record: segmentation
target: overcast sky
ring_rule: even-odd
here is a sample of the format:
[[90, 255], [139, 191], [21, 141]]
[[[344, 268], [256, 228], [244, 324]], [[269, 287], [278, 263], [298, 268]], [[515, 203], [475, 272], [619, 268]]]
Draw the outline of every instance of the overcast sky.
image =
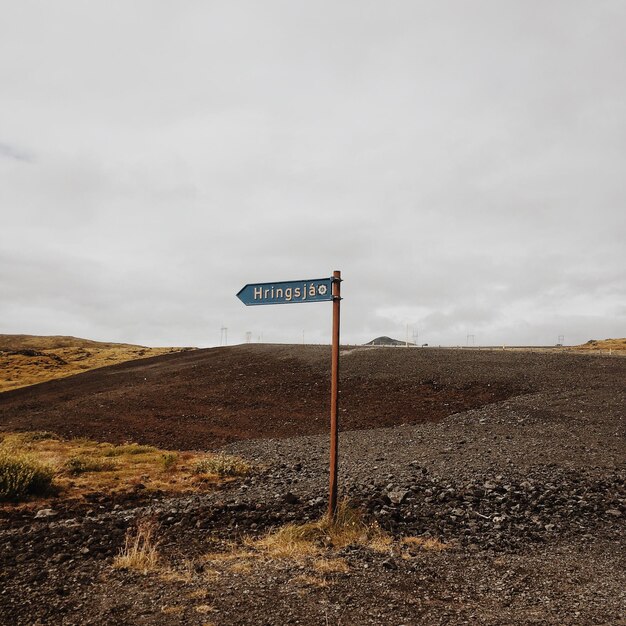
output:
[[477, 344], [555, 344], [560, 334], [568, 344], [626, 334], [626, 2], [594, 0], [332, 1], [49, 1], [0, 0], [0, 333], [63, 334], [152, 345], [217, 345], [221, 326], [227, 326], [229, 343], [242, 343], [248, 330], [255, 341], [302, 342], [329, 342], [332, 307], [327, 303], [245, 308], [234, 295], [245, 283], [324, 277], [339, 269], [343, 274], [342, 339], [358, 344], [383, 334], [404, 339], [407, 323], [422, 344], [465, 345], [470, 333]]

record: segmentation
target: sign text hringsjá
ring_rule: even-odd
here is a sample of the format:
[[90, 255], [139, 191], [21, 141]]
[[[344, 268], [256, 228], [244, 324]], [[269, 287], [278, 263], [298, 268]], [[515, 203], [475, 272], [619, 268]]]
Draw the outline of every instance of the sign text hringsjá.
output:
[[332, 300], [332, 278], [324, 278], [311, 280], [293, 281], [286, 281], [270, 283], [249, 284], [242, 288], [236, 296], [246, 305], [263, 305], [328, 301]]

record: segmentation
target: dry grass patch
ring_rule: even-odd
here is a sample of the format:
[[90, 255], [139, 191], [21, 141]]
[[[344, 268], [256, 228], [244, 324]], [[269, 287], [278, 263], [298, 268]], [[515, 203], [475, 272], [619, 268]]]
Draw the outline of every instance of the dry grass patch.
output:
[[449, 545], [435, 538], [429, 537], [416, 537], [413, 536], [409, 537], [404, 537], [401, 542], [404, 546], [415, 549], [427, 551], [442, 551], [447, 549]]
[[121, 550], [119, 555], [114, 558], [113, 567], [119, 569], [133, 570], [138, 571], [144, 574], [156, 570], [159, 562], [158, 543], [156, 536], [158, 525], [154, 519], [145, 518], [138, 521], [135, 527], [129, 528], [126, 534], [125, 545]]
[[280, 561], [295, 561], [306, 565], [316, 574], [323, 576], [349, 572], [349, 566], [344, 559], [331, 557], [333, 549], [340, 549], [349, 545], [359, 545], [369, 549], [378, 549], [381, 545], [390, 546], [392, 542], [377, 524], [366, 523], [361, 513], [344, 502], [340, 505], [336, 520], [332, 521], [325, 517], [317, 521], [303, 524], [288, 524], [259, 538], [248, 537], [243, 539], [243, 545], [235, 543], [227, 543], [224, 551], [206, 554], [203, 558], [204, 562], [219, 570], [242, 574], [248, 573], [257, 567]]
[[215, 566], [225, 565], [232, 566], [239, 566], [244, 563], [250, 563], [253, 559], [257, 559], [260, 554], [256, 551], [248, 549], [243, 549], [236, 544], [229, 542], [226, 547], [226, 550], [222, 552], [214, 552], [205, 555], [202, 560], [205, 563], [209, 563]]
[[[216, 484], [235, 480], [238, 474], [230, 472], [226, 475], [218, 473], [198, 475], [197, 465], [210, 465], [215, 455], [187, 452], [178, 453], [135, 443], [119, 445], [100, 443], [84, 438], [66, 440], [49, 432], [0, 433], [0, 455], [28, 458], [34, 463], [48, 468], [54, 477], [54, 482], [66, 497], [79, 498], [95, 492], [123, 493], [133, 491], [140, 483], [148, 492], [185, 493], [210, 488]], [[251, 467], [240, 458], [232, 462], [249, 472]], [[217, 464], [221, 467], [225, 460], [219, 457]], [[43, 493], [33, 489], [24, 493]]]
[[215, 566], [225, 566], [231, 571], [244, 573], [250, 571], [259, 562], [279, 560], [292, 560], [309, 563], [314, 570], [321, 573], [342, 573], [348, 571], [348, 564], [341, 558], [328, 558], [329, 551], [352, 545], [358, 545], [371, 549], [378, 549], [381, 545], [390, 546], [391, 541], [376, 523], [365, 523], [361, 512], [342, 502], [339, 507], [336, 520], [332, 521], [326, 516], [317, 521], [301, 524], [288, 524], [259, 538], [246, 537], [242, 544], [228, 543], [224, 551], [206, 554], [203, 561]]
[[162, 465], [165, 472], [173, 471], [175, 468], [179, 460], [179, 454], [172, 452], [167, 452], [162, 454], [160, 458], [160, 462]]
[[247, 574], [253, 571], [254, 568], [252, 563], [248, 560], [239, 561], [232, 563], [230, 567], [230, 571], [240, 574]]
[[160, 579], [166, 582], [172, 583], [188, 583], [192, 582], [193, 578], [191, 574], [187, 572], [174, 569], [170, 568], [164, 568], [159, 570], [159, 575]]
[[[106, 457], [114, 457], [126, 455], [145, 455], [143, 454], [158, 452], [157, 448], [147, 445], [142, 445], [135, 443], [131, 443], [129, 444], [119, 445], [115, 446], [107, 444], [102, 444], [106, 447], [102, 454]], [[77, 439], [76, 442], [84, 442], [87, 444], [92, 443], [88, 440], [82, 439]]]
[[163, 614], [170, 615], [178, 614], [183, 612], [184, 611], [184, 607], [180, 606], [170, 606], [166, 605], [161, 607], [161, 611]]
[[329, 587], [328, 581], [322, 578], [306, 574], [297, 576], [291, 579], [290, 583], [292, 584], [309, 587], [321, 588], [325, 588]]
[[370, 549], [376, 552], [380, 553], [384, 553], [388, 552], [392, 549], [393, 545], [393, 541], [392, 537], [386, 534], [382, 533], [378, 535], [371, 538], [367, 545]]
[[247, 474], [251, 471], [251, 466], [239, 457], [227, 455], [223, 453], [218, 454], [210, 457], [206, 457], [198, 461], [194, 466], [194, 473], [200, 475], [208, 475], [222, 477], [242, 476]]
[[303, 524], [289, 524], [259, 539], [246, 541], [248, 545], [275, 558], [290, 558], [294, 559], [321, 554], [327, 548], [341, 548], [354, 544], [372, 548], [383, 543], [387, 543], [387, 538], [385, 534], [376, 523], [366, 523], [361, 512], [349, 506], [348, 502], [342, 502], [338, 508], [336, 519], [332, 520], [326, 516], [317, 521]]
[[219, 570], [237, 573], [246, 573], [259, 566], [266, 566], [282, 561], [295, 561], [305, 566], [304, 574], [293, 579], [294, 583], [326, 586], [332, 582], [333, 575], [350, 573], [350, 566], [346, 560], [338, 556], [336, 551], [349, 546], [358, 546], [365, 549], [407, 559], [414, 558], [418, 551], [442, 551], [452, 546], [432, 537], [406, 537], [399, 541], [394, 539], [380, 528], [377, 523], [367, 523], [361, 512], [349, 506], [348, 502], [341, 502], [336, 520], [332, 521], [327, 517], [303, 524], [288, 524], [270, 532], [259, 538], [251, 537], [244, 538], [243, 544], [229, 543], [223, 552], [207, 554], [202, 560]]
[[65, 462], [64, 467], [65, 471], [72, 476], [76, 476], [88, 472], [112, 471], [116, 469], [117, 465], [114, 463], [88, 457], [72, 456]]

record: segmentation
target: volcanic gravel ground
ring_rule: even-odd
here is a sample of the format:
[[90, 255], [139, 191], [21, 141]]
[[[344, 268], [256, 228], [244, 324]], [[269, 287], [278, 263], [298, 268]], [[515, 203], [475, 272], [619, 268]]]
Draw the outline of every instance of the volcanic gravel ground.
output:
[[[144, 489], [117, 500], [96, 493], [87, 503], [52, 502], [48, 513], [39, 505], [0, 508], [0, 624], [511, 624], [626, 624], [626, 531], [625, 360], [620, 358], [521, 353], [374, 349], [344, 355], [342, 389], [355, 380], [376, 391], [376, 410], [397, 408], [396, 426], [345, 432], [340, 437], [340, 491], [395, 539], [382, 553], [355, 544], [339, 550], [325, 545], [325, 556], [344, 559], [348, 571], [319, 573], [312, 562], [259, 558], [249, 568], [227, 560], [204, 562], [201, 555], [241, 548], [243, 537], [260, 535], [285, 523], [318, 519], [326, 506], [328, 438], [326, 434], [235, 441], [225, 448], [250, 460], [258, 467], [253, 474], [209, 495], [148, 498]], [[29, 417], [26, 396], [0, 402], [5, 427], [56, 419], [67, 407], [94, 407], [96, 390], [81, 382], [83, 397], [63, 386], [65, 398], [47, 384], [33, 388], [35, 417]], [[111, 565], [130, 524], [148, 515], [160, 523], [162, 570], [145, 575], [112, 569]], [[259, 376], [259, 359], [283, 364], [300, 375], [291, 379], [293, 389], [302, 390], [327, 352], [314, 349], [275, 348], [237, 350], [243, 371], [250, 367]], [[413, 398], [393, 399], [406, 388], [436, 392], [493, 388], [508, 392], [463, 410], [446, 412], [445, 402], [434, 403], [441, 414], [411, 410]], [[402, 547], [400, 539], [409, 536], [434, 537], [446, 545], [441, 551]], [[289, 415], [293, 394], [270, 395], [271, 379], [264, 391], [276, 414]], [[376, 412], [345, 392], [341, 407], [373, 416]], [[242, 400], [229, 393], [223, 401], [233, 419]], [[311, 408], [300, 406], [291, 421], [302, 427]], [[235, 375], [232, 382], [237, 389], [263, 387]], [[245, 428], [230, 424], [241, 440], [258, 409], [251, 408]], [[43, 397], [57, 392], [60, 406], [45, 410]], [[106, 369], [93, 384], [103, 385]], [[189, 386], [190, 398], [200, 393]]]

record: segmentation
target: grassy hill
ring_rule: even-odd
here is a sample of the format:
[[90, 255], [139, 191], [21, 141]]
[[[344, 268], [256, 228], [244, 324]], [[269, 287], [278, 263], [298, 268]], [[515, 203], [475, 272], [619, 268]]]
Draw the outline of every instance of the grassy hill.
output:
[[102, 342], [69, 336], [61, 336], [55, 335], [49, 336], [45, 336], [18, 334], [0, 334], [0, 351], [35, 350], [50, 350], [70, 347], [93, 348], [101, 349], [127, 347], [142, 348], [144, 347], [130, 344]]
[[576, 350], [601, 351], [626, 351], [626, 338], [615, 338], [617, 339], [594, 340], [590, 340], [584, 344], [575, 347]]
[[101, 342], [67, 336], [45, 336], [0, 334], [0, 392], [68, 376], [103, 366], [185, 350], [190, 348], [150, 348], [136, 345]]

